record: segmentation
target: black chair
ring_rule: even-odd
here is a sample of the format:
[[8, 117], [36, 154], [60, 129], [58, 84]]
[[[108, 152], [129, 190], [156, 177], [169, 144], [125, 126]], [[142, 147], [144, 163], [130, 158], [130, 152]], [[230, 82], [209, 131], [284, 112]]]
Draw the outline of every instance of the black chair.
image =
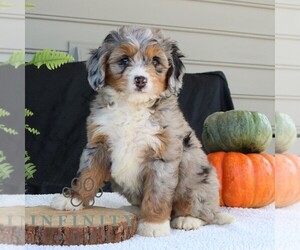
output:
[[[26, 123], [40, 131], [40, 135], [36, 136], [26, 132], [26, 149], [31, 157], [31, 161], [38, 167], [33, 179], [31, 179], [27, 182], [27, 193], [36, 194], [59, 193], [66, 186], [70, 186], [71, 181], [75, 176], [79, 165], [79, 161], [82, 150], [86, 143], [86, 118], [89, 113], [89, 103], [94, 98], [95, 92], [90, 87], [87, 81], [87, 74], [84, 62], [70, 63], [50, 72], [45, 66], [38, 69], [33, 66], [26, 67], [26, 108], [30, 109], [35, 115], [27, 118]], [[218, 111], [224, 111], [233, 109], [233, 105], [225, 76], [222, 72], [211, 72], [207, 73], [187, 74], [184, 77], [184, 85], [179, 97], [179, 104], [185, 117], [200, 139], [205, 118], [212, 113]], [[104, 187], [104, 191], [110, 191], [110, 185]]]

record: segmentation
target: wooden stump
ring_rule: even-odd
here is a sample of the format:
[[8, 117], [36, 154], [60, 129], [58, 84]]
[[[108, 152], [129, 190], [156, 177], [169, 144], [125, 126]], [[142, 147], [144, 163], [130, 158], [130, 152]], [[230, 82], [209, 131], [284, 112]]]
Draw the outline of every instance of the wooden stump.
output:
[[[10, 221], [6, 218], [0, 219], [0, 236], [4, 232], [14, 235], [20, 231], [25, 230], [25, 242], [29, 244], [48, 245], [83, 245], [109, 243], [119, 242], [130, 238], [134, 235], [137, 225], [137, 219], [134, 214], [121, 210], [104, 208], [95, 206], [78, 211], [58, 211], [46, 206], [39, 206], [35, 207], [25, 207], [25, 219], [17, 216], [23, 212], [16, 213], [10, 217]], [[19, 210], [23, 207], [14, 207], [12, 208], [1, 208], [0, 213], [8, 215], [14, 210]], [[16, 244], [20, 244], [21, 241], [16, 241], [15, 236], [9, 242], [7, 237], [5, 243]], [[6, 209], [5, 212], [1, 210]], [[23, 211], [24, 214], [24, 206]]]
[[3, 244], [10, 244], [23, 245], [25, 242], [25, 207], [23, 206], [15, 206], [13, 207], [0, 207], [0, 243]]

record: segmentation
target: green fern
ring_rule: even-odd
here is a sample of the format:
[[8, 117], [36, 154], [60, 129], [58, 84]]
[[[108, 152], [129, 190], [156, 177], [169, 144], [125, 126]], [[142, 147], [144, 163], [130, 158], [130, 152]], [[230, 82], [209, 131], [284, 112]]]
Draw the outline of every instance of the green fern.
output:
[[[10, 177], [11, 172], [13, 172], [13, 168], [9, 163], [5, 162], [6, 158], [3, 152], [1, 150], [0, 153], [0, 186], [2, 186], [2, 181]], [[4, 124], [0, 124], [0, 130], [1, 130], [9, 134], [15, 135], [19, 133], [15, 130], [11, 128], [6, 127]], [[9, 115], [11, 114], [9, 112], [2, 108], [0, 108], [0, 117], [10, 116]], [[2, 192], [2, 189], [0, 189], [0, 192]]]
[[27, 151], [25, 153], [25, 180], [27, 180], [33, 178], [34, 173], [37, 171], [36, 168], [36, 166], [32, 163], [28, 161], [30, 161], [30, 157]]
[[32, 64], [38, 67], [39, 69], [42, 65], [46, 65], [46, 67], [50, 70], [55, 69], [66, 63], [74, 61], [74, 58], [66, 53], [54, 50], [44, 49], [46, 50], [41, 51], [37, 51], [33, 58], [28, 64]]
[[5, 62], [4, 63], [0, 63], [0, 67], [2, 65], [11, 65], [17, 68], [21, 65], [25, 64], [26, 65], [34, 65], [38, 67], [39, 69], [42, 65], [46, 65], [46, 67], [50, 70], [55, 69], [61, 66], [66, 63], [74, 61], [74, 58], [68, 54], [64, 52], [54, 50], [46, 49], [41, 51], [37, 51], [31, 61], [26, 64], [25, 63], [25, 52], [24, 50], [20, 51], [17, 51], [13, 52], [9, 59]]
[[14, 51], [8, 60], [4, 63], [7, 64], [14, 66], [16, 68], [17, 68], [21, 65], [25, 64], [25, 51], [23, 50], [21, 51]]
[[[9, 178], [11, 173], [13, 172], [13, 168], [9, 163], [5, 162], [6, 160], [6, 158], [3, 152], [1, 150], [0, 153], [0, 185], [2, 185], [2, 181], [5, 179]], [[2, 189], [0, 189], [0, 192], [2, 192]]]
[[4, 124], [0, 124], [0, 130], [2, 130], [7, 133], [12, 135], [16, 135], [19, 133], [17, 131], [11, 128], [6, 127]]
[[26, 108], [25, 109], [25, 117], [29, 117], [34, 115], [34, 113], [30, 110]]
[[0, 163], [6, 160], [6, 158], [3, 152], [4, 151], [0, 151]]
[[31, 133], [35, 135], [39, 135], [40, 133], [37, 129], [33, 128], [32, 128], [27, 124], [25, 124], [25, 129], [29, 131]]
[[[33, 128], [32, 128], [27, 124], [25, 124], [25, 129], [31, 133], [35, 135], [39, 135], [40, 133], [37, 129]], [[25, 109], [25, 117], [30, 117], [34, 115], [34, 113], [30, 110], [26, 108]]]
[[9, 112], [2, 108], [0, 108], [0, 117], [10, 116], [9, 115], [11, 114]]
[[3, 180], [9, 178], [11, 173], [13, 172], [13, 168], [12, 170], [13, 167], [8, 163], [0, 163], [0, 180]]
[[[30, 157], [27, 151], [25, 153], [25, 187], [26, 185], [26, 180], [33, 178], [34, 173], [37, 171], [36, 168], [36, 166], [32, 163], [28, 161], [30, 161]], [[27, 124], [25, 124], [25, 129], [34, 135], [38, 135], [41, 133], [37, 130], [38, 129], [32, 128]], [[34, 115], [34, 113], [30, 110], [26, 108], [25, 109], [25, 117], [29, 117]], [[24, 190], [27, 191], [27, 189]]]
[[[6, 127], [4, 124], [0, 124], [0, 130], [1, 130], [9, 134], [13, 135], [17, 135], [18, 133], [17, 131], [11, 128]], [[5, 117], [10, 115], [10, 113], [4, 109], [2, 108], [0, 108], [0, 117]]]
[[[9, 134], [13, 135], [17, 135], [18, 133], [17, 131], [11, 128], [6, 127], [4, 124], [0, 124], [0, 130], [1, 130]], [[10, 114], [9, 112], [2, 108], [0, 108], [0, 117], [2, 117], [9, 116]]]
[[[37, 129], [33, 128], [32, 128], [27, 124], [25, 124], [25, 129], [29, 131], [31, 133], [35, 135], [39, 135], [40, 133]], [[30, 117], [34, 115], [34, 113], [30, 110], [26, 108], [25, 109], [25, 117]]]

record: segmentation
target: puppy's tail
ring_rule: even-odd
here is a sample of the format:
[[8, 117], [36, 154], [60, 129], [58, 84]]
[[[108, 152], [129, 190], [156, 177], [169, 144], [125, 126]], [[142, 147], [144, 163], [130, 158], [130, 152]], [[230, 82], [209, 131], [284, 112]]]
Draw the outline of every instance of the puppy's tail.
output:
[[235, 218], [231, 215], [227, 213], [223, 212], [218, 212], [218, 214], [217, 212], [213, 221], [213, 224], [221, 225], [233, 223], [235, 220]]

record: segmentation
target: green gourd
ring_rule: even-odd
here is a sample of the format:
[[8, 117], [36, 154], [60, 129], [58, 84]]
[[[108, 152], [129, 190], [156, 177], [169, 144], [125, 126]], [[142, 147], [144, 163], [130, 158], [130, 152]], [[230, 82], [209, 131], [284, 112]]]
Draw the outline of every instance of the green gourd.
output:
[[275, 143], [275, 149], [276, 153], [281, 153], [285, 152], [289, 149], [296, 139], [297, 134], [297, 130], [295, 124], [290, 116], [284, 113], [275, 112], [275, 117], [275, 134], [276, 138]]
[[272, 128], [268, 119], [263, 113], [239, 110], [232, 110], [225, 112], [216, 112], [207, 117], [204, 123], [202, 138], [202, 142], [204, 147], [208, 153], [216, 152], [220, 151], [229, 152], [254, 153], [259, 153], [264, 151], [270, 143], [272, 138]]

